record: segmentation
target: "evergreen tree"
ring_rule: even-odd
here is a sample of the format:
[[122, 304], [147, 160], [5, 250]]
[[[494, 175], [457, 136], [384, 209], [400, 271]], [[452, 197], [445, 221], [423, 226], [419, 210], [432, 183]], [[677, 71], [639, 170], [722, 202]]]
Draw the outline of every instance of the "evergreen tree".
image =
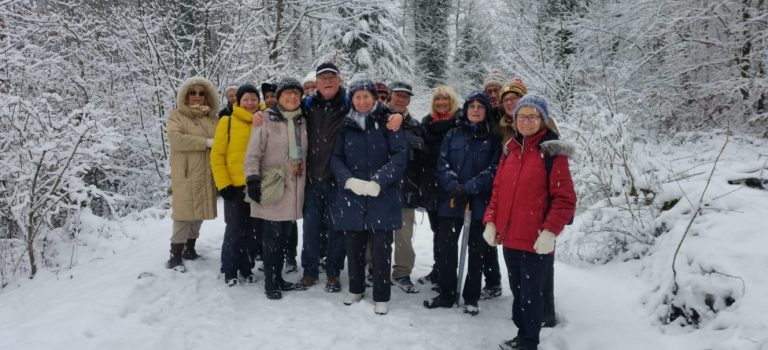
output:
[[413, 8], [414, 36], [415, 34], [414, 50], [416, 58], [416, 64], [420, 76], [428, 87], [433, 87], [444, 82], [447, 69], [447, 60], [450, 49], [450, 40], [447, 28], [447, 21], [451, 8], [444, 1], [434, 0], [415, 0]]

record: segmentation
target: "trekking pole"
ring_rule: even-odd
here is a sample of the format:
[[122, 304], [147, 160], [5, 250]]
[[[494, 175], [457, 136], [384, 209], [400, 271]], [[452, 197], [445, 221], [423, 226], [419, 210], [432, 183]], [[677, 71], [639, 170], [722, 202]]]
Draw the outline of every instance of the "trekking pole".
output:
[[458, 274], [456, 292], [456, 299], [455, 303], [458, 308], [459, 302], [461, 295], [464, 270], [465, 263], [468, 243], [470, 231], [471, 219], [471, 209], [469, 203], [467, 203], [465, 209], [464, 220], [461, 237], [460, 250], [458, 270]]

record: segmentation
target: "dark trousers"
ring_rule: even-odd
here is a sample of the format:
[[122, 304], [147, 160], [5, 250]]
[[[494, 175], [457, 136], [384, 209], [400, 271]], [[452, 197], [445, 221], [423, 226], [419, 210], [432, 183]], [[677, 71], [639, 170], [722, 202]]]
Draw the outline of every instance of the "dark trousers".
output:
[[434, 276], [436, 280], [439, 280], [439, 273], [437, 261], [438, 261], [438, 237], [439, 219], [437, 210], [428, 210], [427, 213], [429, 221], [431, 231], [433, 232], [433, 264], [432, 271], [434, 272], [433, 276]]
[[251, 274], [251, 270], [255, 265], [255, 257], [261, 252], [261, 226], [260, 219], [250, 217], [250, 205], [244, 201], [244, 187], [240, 187], [233, 200], [224, 200], [225, 233], [222, 244], [221, 261], [221, 272], [231, 277], [236, 277], [238, 270], [242, 275], [246, 276]]
[[374, 302], [386, 302], [390, 300], [391, 290], [391, 282], [390, 278], [393, 235], [393, 231], [374, 230], [376, 231], [345, 231], [348, 263], [349, 285], [349, 293], [361, 294], [365, 292], [365, 281], [366, 247], [370, 241], [371, 249], [373, 284], [373, 298]]
[[297, 223], [294, 221], [292, 221], [291, 229], [289, 234], [288, 241], [285, 251], [285, 257], [286, 261], [293, 262], [295, 263], [297, 254], [298, 236], [298, 232]]
[[554, 298], [554, 257], [547, 269], [544, 290], [544, 323], [555, 324], [556, 322], [556, 318]]
[[483, 264], [482, 271], [485, 278], [485, 286], [501, 286], [501, 278], [498, 253], [497, 247], [488, 246], [488, 248], [483, 256]]
[[[455, 218], [441, 217], [438, 229], [438, 256], [441, 257], [437, 260], [438, 270], [440, 271], [439, 282], [441, 297], [452, 300], [456, 299], [456, 288], [458, 279], [464, 276], [457, 276], [457, 271], [459, 260], [459, 242], [463, 227], [463, 219]], [[482, 234], [484, 227], [480, 220], [470, 222], [467, 255], [467, 274], [462, 292], [465, 303], [476, 304], [479, 299], [481, 290], [483, 261], [485, 255], [491, 249], [483, 239]]]
[[503, 248], [504, 256], [508, 272], [510, 288], [513, 294], [513, 321], [518, 329], [518, 338], [525, 349], [530, 348], [535, 349], [539, 343], [539, 338], [544, 312], [544, 288], [546, 280], [547, 269], [552, 266], [553, 256], [549, 254], [544, 255], [513, 249]]
[[282, 275], [283, 265], [285, 253], [290, 239], [290, 235], [292, 227], [295, 223], [294, 221], [277, 221], [263, 220], [263, 261], [265, 280], [265, 291], [270, 291], [279, 290], [279, 286], [283, 280]]
[[[335, 198], [336, 186], [333, 182], [317, 183], [307, 182], [305, 190], [303, 217], [303, 243], [301, 261], [304, 276], [317, 278], [319, 274], [319, 243], [323, 218], [330, 218], [330, 209]], [[345, 248], [344, 237], [341, 232], [329, 229], [326, 265], [326, 273], [328, 277], [338, 277], [344, 264]], [[330, 222], [325, 224], [330, 227]]]

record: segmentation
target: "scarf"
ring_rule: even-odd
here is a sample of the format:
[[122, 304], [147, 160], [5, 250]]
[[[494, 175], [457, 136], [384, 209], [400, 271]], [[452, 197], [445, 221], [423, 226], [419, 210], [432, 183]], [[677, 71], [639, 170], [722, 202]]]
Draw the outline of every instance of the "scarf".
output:
[[442, 114], [435, 112], [432, 117], [433, 122], [434, 121], [447, 120], [452, 118], [453, 116], [454, 115], [450, 113]]
[[303, 152], [301, 146], [301, 137], [300, 130], [297, 126], [297, 118], [299, 118], [301, 114], [301, 109], [297, 109], [293, 111], [285, 111], [279, 104], [277, 107], [280, 112], [287, 121], [288, 153], [289, 162], [288, 163], [290, 171], [294, 176], [300, 176], [303, 172]]

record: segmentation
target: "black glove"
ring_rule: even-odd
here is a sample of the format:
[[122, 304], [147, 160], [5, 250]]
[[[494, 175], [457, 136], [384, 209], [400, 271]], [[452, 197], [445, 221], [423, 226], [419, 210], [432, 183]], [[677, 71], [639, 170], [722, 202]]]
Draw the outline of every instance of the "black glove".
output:
[[458, 184], [449, 194], [453, 204], [453, 206], [463, 206], [466, 202], [466, 195], [464, 191], [464, 187], [463, 184]]
[[247, 179], [247, 193], [250, 199], [258, 203], [260, 202], [261, 198], [261, 181], [259, 176], [249, 176]]
[[234, 200], [237, 194], [237, 191], [235, 187], [231, 185], [229, 185], [219, 191], [219, 193], [223, 199], [228, 200]]
[[407, 136], [409, 144], [412, 150], [421, 150], [425, 149], [425, 145], [424, 140], [423, 138], [413, 133], [407, 133]]

